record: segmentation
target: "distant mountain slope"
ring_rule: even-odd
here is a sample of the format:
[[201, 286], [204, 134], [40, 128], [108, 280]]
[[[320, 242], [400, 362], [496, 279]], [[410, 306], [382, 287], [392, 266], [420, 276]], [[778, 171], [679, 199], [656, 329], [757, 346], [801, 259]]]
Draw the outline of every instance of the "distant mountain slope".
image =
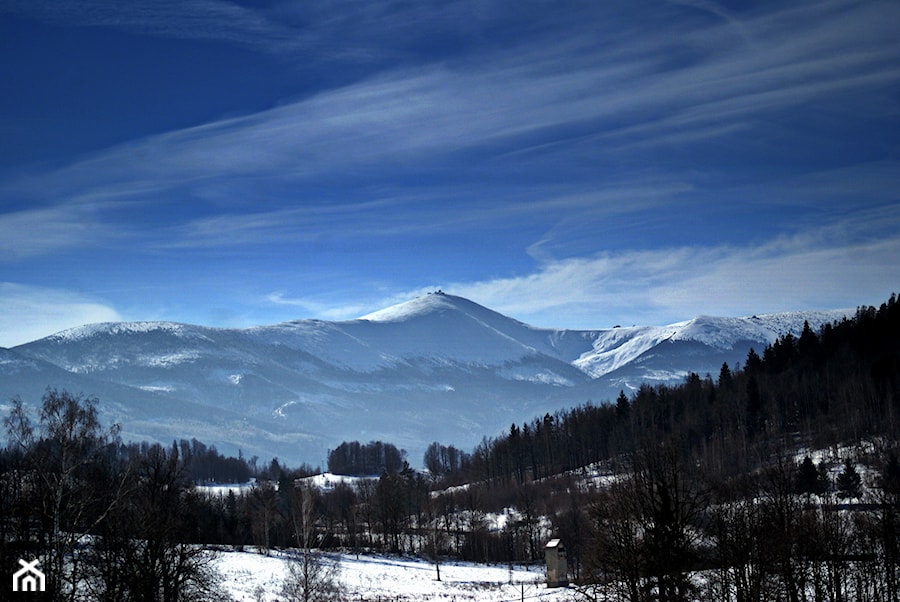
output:
[[702, 317], [669, 326], [580, 331], [534, 328], [460, 297], [436, 292], [347, 322], [305, 320], [247, 329], [221, 329], [164, 322], [105, 323], [74, 328], [0, 353], [0, 400], [17, 395], [35, 403], [48, 385], [99, 397], [105, 418], [120, 422], [129, 438], [147, 437], [167, 443], [174, 439], [196, 437], [229, 453], [278, 457], [293, 462], [323, 462], [327, 450], [347, 439], [390, 441], [409, 450], [411, 462], [418, 463], [425, 446], [435, 440], [467, 447], [513, 423], [569, 404], [613, 399], [620, 389], [633, 390], [642, 382], [679, 382], [689, 371], [717, 373], [723, 361], [742, 361], [751, 346], [760, 348], [786, 332], [799, 333], [805, 319], [815, 328], [848, 312], [810, 312], [741, 318]]
[[[647, 352], [660, 347], [669, 351], [666, 356], [673, 355], [672, 349], [697, 347], [693, 345], [671, 347], [675, 343], [696, 343], [709, 350], [710, 354], [722, 356], [715, 367], [717, 371], [722, 362], [734, 357], [734, 351], [738, 356], [728, 362], [742, 361], [751, 347], [757, 347], [757, 351], [762, 352], [763, 347], [788, 333], [799, 334], [807, 321], [814, 330], [822, 325], [852, 314], [854, 310], [834, 310], [780, 313], [738, 318], [724, 318], [704, 316], [666, 326], [619, 328], [598, 332], [593, 341], [593, 348], [575, 360], [573, 364], [595, 378], [617, 371], [631, 364], [643, 356], [643, 364], [648, 362]], [[702, 370], [689, 368], [689, 362], [676, 370], [680, 373], [695, 372], [702, 374]], [[665, 381], [667, 378], [657, 377], [649, 380]]]

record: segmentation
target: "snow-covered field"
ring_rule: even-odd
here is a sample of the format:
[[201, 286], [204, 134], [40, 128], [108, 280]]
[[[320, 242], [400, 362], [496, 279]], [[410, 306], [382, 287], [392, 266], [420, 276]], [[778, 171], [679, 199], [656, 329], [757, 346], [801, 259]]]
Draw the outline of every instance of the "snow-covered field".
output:
[[[548, 589], [544, 583], [543, 566], [524, 568], [516, 565], [511, 572], [508, 566], [451, 562], [440, 566], [441, 581], [437, 581], [435, 566], [426, 560], [393, 556], [336, 554], [327, 556], [328, 561], [339, 563], [338, 580], [345, 590], [345, 599], [353, 601], [443, 601], [510, 602], [522, 600], [541, 600], [549, 602], [572, 600], [572, 593], [564, 589]], [[268, 556], [252, 552], [225, 551], [218, 554], [215, 563], [223, 578], [224, 589], [236, 601], [278, 601], [282, 582], [287, 573], [286, 556], [274, 551]]]

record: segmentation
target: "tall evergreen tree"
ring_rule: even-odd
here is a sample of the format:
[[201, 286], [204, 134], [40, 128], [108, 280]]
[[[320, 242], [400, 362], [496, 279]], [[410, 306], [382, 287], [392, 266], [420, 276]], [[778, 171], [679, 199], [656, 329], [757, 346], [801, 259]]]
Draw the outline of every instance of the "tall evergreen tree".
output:
[[853, 461], [848, 457], [844, 462], [843, 469], [837, 480], [837, 489], [841, 497], [850, 498], [859, 497], [861, 491], [862, 479]]

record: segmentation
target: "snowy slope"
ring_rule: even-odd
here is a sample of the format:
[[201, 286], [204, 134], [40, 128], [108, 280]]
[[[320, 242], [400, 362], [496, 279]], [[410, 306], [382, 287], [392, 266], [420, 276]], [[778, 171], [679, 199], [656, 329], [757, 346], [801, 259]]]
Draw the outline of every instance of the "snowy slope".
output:
[[852, 310], [831, 310], [767, 314], [756, 316], [735, 318], [702, 316], [686, 321], [665, 326], [620, 328], [596, 332], [592, 348], [575, 360], [573, 364], [595, 378], [614, 372], [635, 361], [649, 350], [667, 342], [690, 342], [699, 343], [709, 348], [728, 352], [740, 347], [741, 360], [753, 345], [760, 354], [764, 347], [787, 333], [801, 333], [804, 322], [808, 322], [814, 331], [823, 325], [853, 314]]
[[[441, 581], [437, 581], [434, 565], [422, 559], [395, 556], [338, 554], [325, 556], [325, 561], [336, 567], [336, 579], [348, 599], [374, 602], [391, 600], [399, 602], [436, 601], [506, 602], [524, 597], [528, 600], [541, 600], [552, 602], [572, 599], [573, 593], [565, 588], [548, 589], [543, 582], [545, 578], [543, 567], [515, 567], [482, 565], [460, 562], [446, 562], [441, 565]], [[213, 564], [222, 577], [222, 588], [236, 601], [272, 601], [283, 599], [278, 593], [287, 574], [287, 556], [277, 551], [268, 556], [249, 552], [225, 551], [218, 554]]]
[[415, 464], [428, 444], [435, 440], [467, 448], [517, 422], [576, 403], [613, 399], [620, 389], [633, 390], [642, 382], [678, 382], [690, 371], [716, 373], [722, 362], [742, 361], [752, 345], [759, 350], [785, 332], [799, 333], [805, 319], [815, 328], [848, 312], [810, 312], [738, 318], [701, 317], [671, 325], [578, 331], [535, 328], [460, 297], [435, 292], [347, 322], [304, 320], [246, 329], [221, 329], [165, 322], [105, 323], [68, 330], [0, 353], [0, 400], [17, 394], [35, 402], [48, 384], [99, 397], [108, 419], [120, 421], [128, 435], [159, 440], [196, 437], [227, 452], [316, 463], [343, 440], [385, 440], [406, 448]]

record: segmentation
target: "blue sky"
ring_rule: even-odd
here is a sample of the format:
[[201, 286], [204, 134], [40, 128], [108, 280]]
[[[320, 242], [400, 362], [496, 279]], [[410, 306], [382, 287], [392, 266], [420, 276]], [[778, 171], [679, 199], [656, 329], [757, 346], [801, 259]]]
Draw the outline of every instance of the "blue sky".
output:
[[420, 1], [230, 2], [220, 0], [86, 1], [6, 0], [0, 7], [0, 345], [7, 347], [90, 321], [160, 319], [236, 328], [302, 318], [349, 319], [440, 287], [537, 326], [584, 328], [669, 323], [702, 314], [733, 315], [878, 304], [900, 288], [900, 8], [896, 1], [739, 2], [638, 0], [573, 2]]

